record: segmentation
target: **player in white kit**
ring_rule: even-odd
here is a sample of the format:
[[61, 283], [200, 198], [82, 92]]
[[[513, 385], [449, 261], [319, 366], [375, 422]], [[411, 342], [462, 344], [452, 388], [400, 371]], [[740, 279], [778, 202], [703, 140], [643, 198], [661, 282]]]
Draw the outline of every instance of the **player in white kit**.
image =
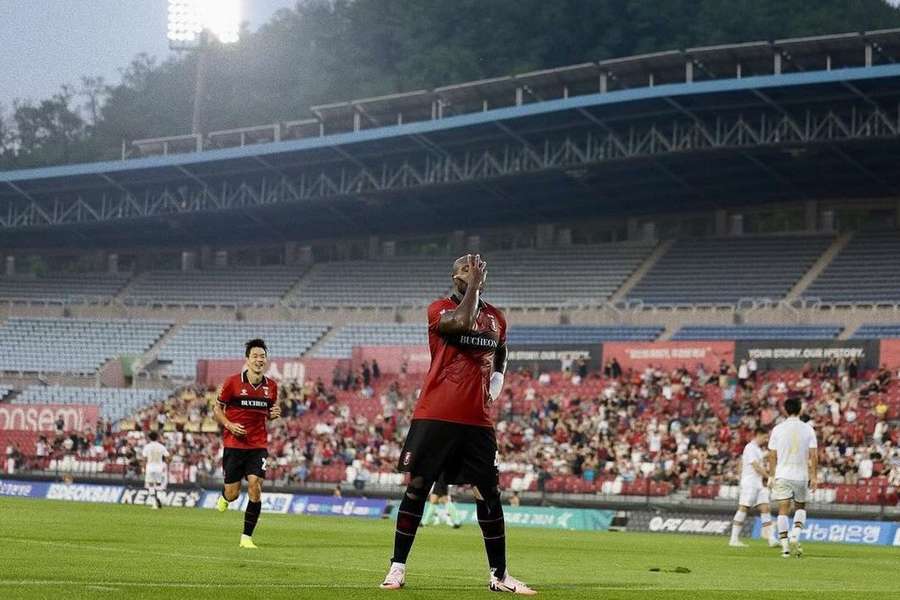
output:
[[[805, 506], [810, 493], [815, 491], [817, 484], [817, 441], [815, 432], [810, 425], [800, 420], [801, 402], [799, 398], [788, 398], [785, 402], [785, 409], [789, 417], [773, 429], [768, 446], [770, 451], [769, 458], [769, 466], [771, 499], [779, 505], [778, 530], [783, 559], [790, 557], [792, 546], [797, 557], [801, 557], [803, 552], [799, 540], [799, 536], [805, 524], [806, 516]], [[792, 501], [795, 507], [793, 532], [789, 535], [790, 521], [788, 517]]]
[[145, 467], [145, 488], [152, 492], [153, 502], [152, 508], [157, 509], [161, 508], [162, 504], [157, 495], [157, 492], [165, 490], [167, 485], [167, 469], [166, 460], [169, 455], [167, 448], [158, 441], [158, 436], [157, 432], [151, 432], [147, 435], [150, 441], [143, 448], [142, 455], [146, 462]]
[[761, 519], [762, 527], [762, 538], [769, 541], [770, 546], [778, 545], [772, 535], [772, 522], [769, 504], [769, 491], [766, 485], [768, 474], [765, 458], [766, 453], [764, 449], [768, 435], [766, 428], [759, 427], [755, 431], [754, 438], [746, 444], [742, 454], [739, 505], [733, 519], [732, 532], [729, 545], [733, 547], [746, 547], [746, 543], [740, 542], [739, 537], [748, 513], [751, 508], [757, 508]]

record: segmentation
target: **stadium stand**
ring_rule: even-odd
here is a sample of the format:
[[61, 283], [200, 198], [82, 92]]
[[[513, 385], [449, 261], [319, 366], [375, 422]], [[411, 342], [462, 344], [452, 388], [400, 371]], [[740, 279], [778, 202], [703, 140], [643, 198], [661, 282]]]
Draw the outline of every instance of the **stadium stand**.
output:
[[654, 341], [665, 329], [661, 326], [602, 326], [569, 325], [565, 326], [511, 326], [508, 333], [508, 344], [513, 345], [544, 344], [586, 344], [607, 341]]
[[881, 231], [863, 230], [858, 232], [813, 283], [806, 290], [802, 296], [812, 299], [820, 299], [827, 302], [897, 302], [900, 285], [900, 272], [897, 268], [896, 256], [900, 256], [900, 236], [897, 231]]
[[[489, 271], [485, 299], [502, 307], [558, 306], [562, 304], [596, 304], [608, 299], [652, 252], [653, 246], [642, 244], [609, 244], [536, 250], [501, 251], [485, 254]], [[388, 307], [423, 306], [450, 291], [449, 273], [453, 257], [420, 257], [326, 263], [314, 266], [292, 300], [298, 304], [318, 306]]]
[[451, 258], [422, 257], [418, 258], [402, 258], [371, 261], [353, 261], [326, 263], [315, 265], [305, 278], [298, 293], [289, 300], [297, 304], [328, 307], [370, 307], [419, 306], [424, 305], [449, 292], [450, 284], [449, 278]]
[[95, 405], [99, 407], [101, 419], [112, 421], [118, 421], [155, 402], [164, 401], [169, 394], [169, 390], [157, 389], [91, 388], [64, 386], [28, 386], [10, 403], [18, 405], [65, 404]]
[[654, 246], [643, 244], [608, 244], [592, 246], [575, 246], [567, 248], [524, 250], [512, 252], [499, 252], [487, 255], [489, 275], [485, 297], [491, 302], [503, 307], [526, 306], [555, 306], [560, 304], [595, 305], [608, 299], [652, 252]]
[[242, 358], [244, 352], [243, 343], [255, 337], [261, 337], [266, 340], [271, 356], [285, 358], [301, 356], [328, 331], [329, 325], [318, 323], [288, 322], [252, 322], [192, 321], [181, 328], [162, 344], [157, 359], [162, 362], [172, 362], [166, 367], [165, 374], [174, 378], [190, 378], [195, 376], [197, 360], [204, 359]]
[[[664, 327], [648, 326], [579, 326], [528, 326], [510, 327], [508, 335], [508, 343], [515, 345], [556, 343], [563, 344], [583, 344], [617, 340], [628, 341], [652, 341], [662, 333]], [[344, 326], [339, 329], [316, 350], [315, 357], [344, 358], [350, 357], [354, 346], [426, 345], [428, 341], [424, 323], [418, 324], [353, 323]]]
[[[498, 419], [501, 483], [507, 489], [553, 493], [661, 497], [680, 491], [695, 499], [736, 501], [736, 470], [742, 449], [758, 422], [770, 427], [779, 414], [779, 406], [789, 394], [806, 394], [808, 411], [820, 433], [820, 489], [813, 498], [818, 503], [896, 505], [900, 476], [897, 446], [900, 435], [887, 424], [900, 416], [900, 387], [889, 371], [877, 371], [851, 383], [855, 392], [853, 401], [835, 396], [838, 373], [822, 369], [807, 374], [795, 371], [760, 372], [759, 395], [713, 376], [703, 379], [686, 371], [632, 373], [620, 379], [604, 379], [595, 374], [577, 382], [558, 372], [536, 379], [529, 374], [510, 373], [504, 394], [491, 408]], [[286, 417], [270, 426], [270, 478], [284, 483], [310, 481], [328, 484], [359, 481], [397, 486], [396, 461], [419, 381], [386, 378], [373, 382], [373, 388], [334, 387], [313, 383], [282, 382], [280, 389]], [[163, 426], [167, 443], [201, 477], [221, 477], [217, 454], [222, 440], [214, 428], [208, 429], [213, 391], [190, 385], [171, 395], [143, 396], [134, 402], [137, 407], [120, 425], [121, 432], [105, 435], [103, 459], [90, 454], [90, 439], [76, 451], [67, 451], [54, 441], [51, 469], [89, 469], [138, 474], [139, 463], [132, 461], [134, 444], [142, 443], [131, 429]], [[99, 390], [83, 390], [62, 394], [62, 400], [90, 402], [82, 396]], [[37, 401], [33, 395], [60, 388], [28, 388], [22, 401]], [[104, 465], [84, 466], [78, 461], [103, 460]], [[108, 406], [123, 406], [128, 400], [102, 402]], [[731, 387], [739, 402], [726, 400]], [[128, 390], [102, 392], [117, 397]], [[141, 407], [141, 402], [156, 399], [154, 405]]]
[[402, 346], [421, 345], [427, 345], [427, 330], [424, 322], [412, 324], [360, 323], [353, 323], [345, 325], [332, 334], [314, 353], [314, 357], [331, 358], [350, 358], [353, 346], [385, 346], [398, 345]]
[[742, 237], [722, 239], [679, 239], [628, 294], [628, 298], [650, 304], [733, 304], [743, 299], [755, 298], [782, 299], [832, 242], [832, 237]]
[[129, 278], [128, 274], [94, 273], [83, 273], [75, 275], [55, 275], [39, 277], [0, 277], [0, 299], [33, 300], [47, 302], [64, 301], [62, 300], [95, 298], [108, 300], [117, 295], [126, 284]]
[[208, 305], [255, 305], [268, 306], [275, 305], [301, 277], [303, 271], [297, 267], [260, 267], [183, 271], [153, 270], [140, 275], [125, 289], [125, 303], [178, 303]]
[[92, 374], [108, 360], [118, 356], [139, 356], [148, 350], [171, 326], [172, 322], [153, 320], [124, 320], [29, 318], [10, 317], [0, 328], [0, 346], [5, 350], [0, 357], [0, 371], [13, 372], [49, 372], [83, 374]]
[[733, 326], [697, 326], [684, 326], [673, 335], [672, 340], [756, 340], [779, 339], [800, 339], [809, 340], [834, 339], [838, 337], [843, 329], [840, 325], [802, 326], [753, 325]]
[[852, 334], [851, 339], [879, 339], [900, 338], [900, 324], [863, 324]]

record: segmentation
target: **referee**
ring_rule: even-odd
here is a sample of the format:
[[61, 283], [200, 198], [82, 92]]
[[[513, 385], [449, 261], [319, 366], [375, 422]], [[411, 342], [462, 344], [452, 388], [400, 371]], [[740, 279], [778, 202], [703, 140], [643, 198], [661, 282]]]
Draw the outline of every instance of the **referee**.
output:
[[536, 592], [506, 573], [505, 525], [500, 496], [496, 436], [488, 409], [501, 392], [506, 366], [506, 321], [501, 311], [480, 299], [487, 273], [486, 264], [479, 255], [469, 254], [456, 260], [451, 270], [454, 292], [450, 297], [432, 302], [427, 311], [431, 364], [420, 393], [408, 435], [400, 456], [399, 470], [410, 473], [410, 481], [399, 507], [391, 565], [381, 589], [400, 589], [405, 584], [406, 562], [422, 517], [429, 490], [442, 473], [447, 484], [471, 484], [474, 490], [478, 521], [483, 535], [490, 571], [489, 590], [533, 596]]

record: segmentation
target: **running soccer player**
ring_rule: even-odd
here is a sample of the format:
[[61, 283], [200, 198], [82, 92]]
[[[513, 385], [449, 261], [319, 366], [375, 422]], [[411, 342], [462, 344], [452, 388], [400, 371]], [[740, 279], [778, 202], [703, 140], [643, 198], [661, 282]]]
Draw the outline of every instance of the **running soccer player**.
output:
[[759, 427], [755, 431], [754, 438], [747, 443], [742, 454], [740, 487], [739, 506], [734, 516], [731, 537], [729, 545], [733, 547], [746, 547], [746, 543], [740, 542], [739, 537], [748, 513], [751, 507], [758, 508], [762, 525], [762, 538], [768, 540], [770, 546], [778, 545], [772, 535], [772, 522], [769, 504], [769, 490], [765, 484], [768, 477], [768, 470], [764, 460], [765, 456], [764, 449], [768, 435], [766, 428]]
[[399, 469], [410, 474], [410, 481], [399, 506], [392, 559], [388, 574], [381, 585], [382, 589], [400, 589], [405, 584], [406, 562], [422, 517], [429, 490], [440, 475], [444, 473], [446, 484], [471, 483], [476, 500], [477, 517], [482, 532], [490, 569], [489, 590], [530, 595], [536, 594], [528, 586], [509, 575], [506, 565], [505, 525], [500, 496], [496, 436], [488, 409], [501, 392], [506, 366], [506, 321], [501, 311], [480, 299], [487, 273], [486, 263], [479, 256], [470, 254], [455, 260], [451, 272], [454, 290], [450, 297], [432, 302], [427, 311], [431, 366], [425, 377], [406, 440], [400, 456]]
[[461, 524], [458, 512], [453, 504], [450, 492], [450, 486], [444, 481], [443, 474], [434, 484], [421, 522], [421, 526], [425, 526], [434, 524], [438, 524], [442, 521], [448, 525], [456, 529], [461, 527]]
[[158, 491], [165, 491], [167, 484], [167, 469], [166, 460], [169, 455], [167, 448], [158, 441], [158, 433], [152, 430], [148, 435], [149, 442], [144, 447], [142, 451], [142, 456], [146, 462], [145, 467], [145, 488], [151, 492], [153, 501], [151, 508], [156, 509], [160, 509], [162, 504], [157, 494]]
[[[769, 471], [772, 501], [778, 502], [779, 512], [777, 523], [783, 558], [790, 558], [792, 546], [796, 555], [799, 559], [803, 553], [799, 538], [807, 517], [805, 507], [809, 493], [815, 491], [817, 484], [817, 441], [815, 432], [809, 424], [800, 420], [801, 400], [795, 397], [789, 397], [785, 402], [785, 409], [789, 417], [773, 429], [769, 443]], [[789, 535], [790, 522], [789, 515], [792, 501], [795, 507], [793, 532]]]
[[253, 339], [245, 344], [246, 364], [241, 373], [231, 376], [224, 382], [214, 409], [215, 418], [223, 428], [224, 451], [223, 456], [224, 485], [222, 495], [217, 502], [217, 509], [221, 512], [226, 511], [229, 503], [239, 497], [242, 479], [247, 478], [248, 500], [245, 511], [243, 532], [239, 544], [241, 548], [256, 549], [252, 536], [261, 511], [262, 483], [265, 477], [266, 469], [268, 436], [265, 422], [281, 417], [281, 409], [277, 402], [278, 394], [277, 383], [264, 376], [268, 362], [266, 343], [261, 339]]

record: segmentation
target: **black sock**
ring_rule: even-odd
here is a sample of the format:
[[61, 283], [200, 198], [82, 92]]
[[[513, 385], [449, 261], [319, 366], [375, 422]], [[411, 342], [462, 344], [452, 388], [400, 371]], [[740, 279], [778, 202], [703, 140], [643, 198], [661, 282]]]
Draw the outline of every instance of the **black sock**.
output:
[[489, 566], [496, 577], [501, 578], [505, 575], [506, 567], [505, 524], [502, 507], [498, 496], [496, 499], [484, 500], [476, 500], [476, 508], [479, 525], [482, 530]]
[[261, 510], [261, 501], [256, 502], [248, 501], [244, 518], [244, 535], [251, 536], [257, 523]]
[[394, 552], [391, 562], [401, 563], [405, 564], [414, 541], [417, 529], [420, 523], [426, 501], [426, 493], [415, 494], [415, 499], [411, 498], [408, 491], [403, 497], [399, 506], [395, 533]]

